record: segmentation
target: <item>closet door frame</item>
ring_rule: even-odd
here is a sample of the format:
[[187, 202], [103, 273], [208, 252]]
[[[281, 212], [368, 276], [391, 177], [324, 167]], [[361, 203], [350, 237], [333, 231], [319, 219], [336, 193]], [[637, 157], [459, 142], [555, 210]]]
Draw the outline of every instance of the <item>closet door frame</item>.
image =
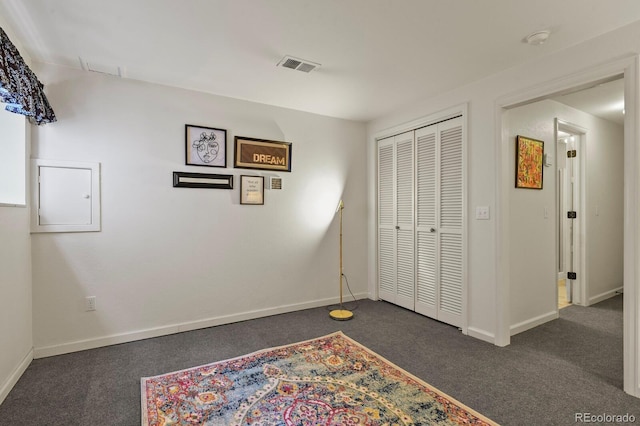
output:
[[[378, 201], [378, 173], [379, 167], [377, 163], [378, 151], [378, 141], [397, 135], [461, 116], [462, 122], [462, 168], [463, 172], [462, 183], [463, 187], [462, 208], [463, 213], [462, 232], [462, 293], [461, 302], [462, 306], [460, 323], [459, 327], [463, 334], [468, 334], [468, 308], [469, 304], [468, 267], [468, 221], [470, 216], [467, 199], [468, 195], [468, 162], [467, 157], [468, 149], [467, 128], [468, 104], [464, 103], [418, 119], [381, 130], [373, 135], [373, 141], [375, 145], [376, 159], [376, 178], [375, 205], [377, 211]], [[376, 210], [374, 227], [375, 231], [375, 276], [372, 281], [376, 285], [370, 290], [373, 300], [380, 300], [379, 293], [379, 267], [378, 214]]]

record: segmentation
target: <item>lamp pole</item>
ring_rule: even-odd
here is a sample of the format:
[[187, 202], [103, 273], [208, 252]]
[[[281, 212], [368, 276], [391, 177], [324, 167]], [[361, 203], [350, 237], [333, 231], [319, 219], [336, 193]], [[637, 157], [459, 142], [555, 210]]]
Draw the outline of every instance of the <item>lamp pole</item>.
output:
[[340, 304], [339, 309], [334, 310], [330, 311], [330, 317], [335, 320], [349, 320], [353, 318], [353, 313], [350, 311], [343, 308], [343, 288], [342, 284], [343, 276], [343, 246], [342, 242], [343, 234], [343, 214], [344, 204], [342, 200], [340, 200], [337, 210], [339, 210], [339, 280], [340, 300]]

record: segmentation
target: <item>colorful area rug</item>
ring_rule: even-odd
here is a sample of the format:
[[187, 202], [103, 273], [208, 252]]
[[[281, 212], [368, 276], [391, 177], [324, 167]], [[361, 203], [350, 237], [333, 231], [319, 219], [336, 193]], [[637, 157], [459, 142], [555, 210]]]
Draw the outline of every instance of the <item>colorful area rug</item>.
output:
[[325, 425], [380, 425], [496, 425], [492, 421], [408, 373], [341, 333], [337, 332], [317, 339], [265, 350], [241, 357], [153, 377], [142, 378], [142, 424], [146, 426], [171, 425]]

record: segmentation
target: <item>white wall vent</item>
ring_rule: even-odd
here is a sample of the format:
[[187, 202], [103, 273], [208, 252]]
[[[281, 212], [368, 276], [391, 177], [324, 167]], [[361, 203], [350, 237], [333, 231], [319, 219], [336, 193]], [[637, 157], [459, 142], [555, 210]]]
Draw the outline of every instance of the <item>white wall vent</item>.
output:
[[308, 73], [320, 67], [320, 64], [290, 56], [284, 56], [277, 65], [281, 67], [292, 69]]
[[95, 62], [90, 62], [83, 58], [79, 57], [80, 64], [83, 70], [85, 71], [111, 75], [118, 77], [123, 78], [125, 77], [124, 72], [124, 68], [119, 66], [102, 64]]

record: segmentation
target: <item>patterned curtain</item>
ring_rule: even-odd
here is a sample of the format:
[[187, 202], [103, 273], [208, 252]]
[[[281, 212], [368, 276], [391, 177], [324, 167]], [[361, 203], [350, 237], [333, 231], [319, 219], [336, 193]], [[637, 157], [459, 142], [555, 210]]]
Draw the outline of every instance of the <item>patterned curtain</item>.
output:
[[44, 93], [42, 84], [26, 64], [21, 56], [2, 28], [0, 28], [0, 100], [8, 104], [6, 110], [27, 116], [31, 122], [40, 125], [57, 121], [55, 114]]

